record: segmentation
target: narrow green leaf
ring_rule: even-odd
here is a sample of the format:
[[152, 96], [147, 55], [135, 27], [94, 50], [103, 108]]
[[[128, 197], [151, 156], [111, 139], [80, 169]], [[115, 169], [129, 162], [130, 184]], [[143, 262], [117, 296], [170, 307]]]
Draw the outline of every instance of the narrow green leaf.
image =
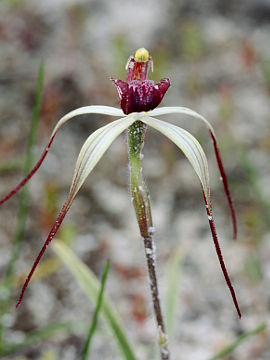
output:
[[19, 351], [30, 347], [35, 346], [39, 343], [59, 333], [61, 334], [66, 333], [68, 334], [76, 332], [80, 328], [80, 324], [76, 323], [54, 323], [56, 324], [51, 324], [41, 329], [32, 332], [27, 336], [25, 338], [22, 342], [18, 343], [10, 344], [6, 344], [1, 348], [0, 352], [0, 356], [7, 356], [15, 353]]
[[[27, 175], [31, 169], [33, 162], [34, 158], [33, 154], [33, 150], [36, 139], [38, 123], [40, 115], [41, 104], [43, 84], [44, 80], [44, 66], [42, 62], [40, 65], [38, 76], [36, 91], [35, 95], [34, 106], [31, 123], [26, 156], [24, 167], [24, 174]], [[15, 233], [14, 240], [14, 244], [12, 252], [11, 260], [7, 272], [7, 277], [12, 276], [14, 270], [15, 262], [18, 256], [18, 253], [20, 249], [22, 238], [23, 238], [28, 209], [28, 189], [26, 185], [22, 190], [19, 201], [18, 222], [17, 227]]]
[[[62, 243], [58, 241], [53, 244], [53, 248], [55, 252], [67, 267], [86, 294], [93, 303], [97, 302], [98, 295], [100, 286], [99, 282], [93, 273], [86, 265], [81, 262], [69, 247]], [[113, 310], [113, 308], [108, 299], [104, 295], [101, 310], [101, 315], [112, 332], [114, 337], [117, 341], [118, 346], [122, 353], [123, 358], [127, 360], [136, 360], [136, 358], [129, 342], [128, 341], [122, 326], [119, 319], [119, 315]]]
[[102, 277], [100, 289], [96, 306], [91, 325], [90, 326], [87, 339], [83, 351], [82, 356], [82, 360], [87, 360], [90, 350], [91, 342], [97, 326], [98, 316], [101, 308], [103, 297], [106, 282], [110, 264], [108, 260], [105, 265], [104, 272]]
[[241, 345], [243, 342], [247, 340], [251, 337], [256, 335], [260, 333], [264, 330], [266, 329], [266, 323], [263, 323], [254, 329], [247, 332], [246, 332], [235, 339], [234, 341], [219, 352], [209, 359], [210, 360], [218, 360], [223, 358], [234, 351], [237, 347]]
[[173, 254], [170, 260], [168, 265], [169, 267], [167, 279], [168, 288], [167, 292], [166, 311], [167, 329], [169, 338], [172, 343], [172, 338], [175, 325], [177, 316], [176, 317], [177, 307], [177, 301], [179, 293], [179, 281], [180, 265], [183, 258], [183, 252], [181, 248], [178, 248]]
[[[19, 202], [19, 206], [17, 218], [17, 224], [14, 236], [11, 255], [6, 274], [4, 281], [5, 282], [7, 291], [9, 294], [3, 302], [2, 301], [0, 315], [1, 316], [0, 323], [0, 350], [3, 346], [3, 338], [5, 329], [3, 323], [2, 317], [8, 310], [10, 302], [10, 294], [13, 282], [14, 272], [16, 263], [21, 246], [22, 240], [24, 235], [25, 225], [27, 217], [28, 209], [28, 189], [26, 185], [22, 191], [20, 195]], [[37, 82], [35, 96], [34, 105], [31, 122], [30, 128], [30, 132], [28, 140], [27, 152], [25, 161], [24, 166], [24, 174], [26, 175], [30, 170], [32, 166], [33, 160], [33, 150], [36, 139], [38, 123], [40, 115], [41, 102], [44, 77], [44, 66], [41, 62], [39, 69]]]
[[13, 160], [8, 160], [0, 163], [0, 174], [5, 174], [13, 172], [22, 171], [24, 170], [24, 165], [25, 161], [21, 159], [15, 159]]

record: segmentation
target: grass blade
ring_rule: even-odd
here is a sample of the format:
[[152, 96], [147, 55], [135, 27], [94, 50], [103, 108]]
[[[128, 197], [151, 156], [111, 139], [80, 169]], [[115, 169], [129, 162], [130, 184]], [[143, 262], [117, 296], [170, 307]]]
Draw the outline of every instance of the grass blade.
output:
[[[18, 213], [17, 217], [18, 221], [13, 241], [13, 244], [10, 262], [9, 262], [4, 282], [7, 291], [7, 295], [1, 306], [0, 317], [1, 315], [0, 326], [0, 349], [2, 348], [3, 344], [4, 326], [2, 320], [3, 315], [7, 312], [9, 307], [10, 301], [10, 295], [13, 282], [14, 272], [16, 263], [24, 234], [25, 226], [28, 210], [28, 190], [26, 186], [21, 193], [19, 200], [19, 206]], [[28, 141], [27, 152], [25, 161], [24, 166], [24, 174], [28, 173], [32, 166], [33, 160], [33, 150], [36, 139], [38, 123], [40, 115], [41, 104], [42, 94], [44, 75], [44, 66], [41, 62], [39, 69], [35, 95], [34, 106], [33, 110], [29, 136]]]
[[25, 161], [20, 159], [16, 159], [12, 160], [8, 159], [0, 163], [0, 174], [6, 174], [24, 170], [24, 165]]
[[166, 303], [166, 309], [167, 329], [169, 338], [172, 343], [172, 336], [176, 320], [177, 302], [176, 302], [178, 297], [179, 291], [179, 268], [183, 258], [183, 253], [182, 249], [178, 248], [174, 253], [169, 262], [169, 269], [167, 278], [168, 280], [168, 287]]
[[110, 264], [108, 260], [105, 265], [104, 272], [102, 277], [100, 290], [98, 296], [98, 298], [96, 308], [93, 317], [92, 322], [89, 329], [87, 340], [84, 347], [82, 355], [82, 360], [87, 360], [90, 349], [92, 339], [95, 332], [97, 326], [98, 316], [101, 308], [105, 286], [109, 269]]
[[[99, 291], [100, 286], [99, 282], [91, 270], [83, 263], [77, 257], [70, 248], [63, 243], [58, 241], [52, 244], [52, 246], [55, 252], [67, 267], [86, 294], [93, 303], [96, 303]], [[119, 317], [113, 309], [108, 299], [104, 296], [101, 308], [101, 315], [104, 319], [114, 336], [117, 341], [118, 346], [122, 353], [123, 359], [128, 360], [136, 360], [136, 358], [130, 344], [127, 339], [125, 333], [121, 324], [120, 325]]]
[[41, 329], [34, 331], [27, 336], [22, 342], [13, 344], [5, 344], [0, 351], [0, 355], [1, 357], [10, 355], [29, 347], [34, 346], [43, 341], [59, 333], [64, 333], [64, 332], [68, 334], [73, 333], [79, 328], [79, 323], [54, 323], [56, 324], [51, 324]]
[[246, 340], [250, 338], [252, 336], [254, 336], [260, 333], [266, 329], [266, 325], [267, 324], [263, 323], [257, 327], [247, 332], [246, 332], [235, 339], [234, 341], [219, 352], [209, 359], [210, 360], [217, 360], [221, 359], [226, 356], [232, 352], [240, 345]]
[[[44, 77], [44, 65], [45, 64], [41, 63], [39, 69], [37, 84], [34, 103], [34, 107], [32, 117], [29, 137], [25, 162], [24, 167], [24, 175], [26, 175], [31, 169], [34, 160], [33, 151], [34, 146], [36, 139], [39, 118], [40, 116], [42, 93]], [[12, 276], [14, 269], [15, 264], [21, 244], [22, 239], [24, 234], [25, 224], [27, 216], [28, 204], [28, 189], [26, 185], [22, 190], [19, 201], [18, 224], [16, 230], [14, 239], [14, 243], [11, 260], [7, 272], [7, 277]]]

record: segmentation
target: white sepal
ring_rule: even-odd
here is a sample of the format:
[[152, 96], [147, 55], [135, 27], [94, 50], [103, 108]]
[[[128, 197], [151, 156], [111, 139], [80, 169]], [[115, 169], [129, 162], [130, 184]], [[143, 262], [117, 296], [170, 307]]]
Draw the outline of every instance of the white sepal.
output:
[[190, 133], [183, 129], [179, 127], [163, 121], [147, 116], [143, 116], [139, 119], [147, 125], [157, 130], [167, 137], [177, 145], [183, 152], [186, 156], [190, 162], [199, 179], [210, 211], [211, 208], [209, 176], [207, 159], [203, 150], [201, 146], [197, 140]]
[[214, 138], [215, 137], [215, 133], [213, 128], [211, 124], [210, 124], [208, 120], [198, 113], [188, 108], [184, 107], [159, 107], [161, 108], [157, 108], [146, 113], [150, 116], [158, 116], [162, 115], [173, 114], [177, 113], [186, 115], [191, 116], [200, 120], [204, 122], [208, 128], [213, 134]]
[[116, 138], [118, 136], [131, 125], [137, 118], [131, 115], [120, 119], [106, 125], [100, 128], [90, 135], [82, 147], [82, 148], [78, 157], [70, 190], [69, 196], [70, 202], [73, 200], [80, 188], [83, 184], [88, 176], [92, 171], [105, 152]]
[[121, 109], [116, 108], [108, 106], [100, 105], [90, 105], [92, 106], [87, 106], [76, 109], [68, 113], [61, 118], [56, 125], [52, 133], [51, 137], [53, 137], [55, 134], [63, 124], [74, 117], [79, 116], [77, 115], [92, 114], [98, 114], [114, 116], [118, 116], [122, 117], [125, 116], [125, 115]]

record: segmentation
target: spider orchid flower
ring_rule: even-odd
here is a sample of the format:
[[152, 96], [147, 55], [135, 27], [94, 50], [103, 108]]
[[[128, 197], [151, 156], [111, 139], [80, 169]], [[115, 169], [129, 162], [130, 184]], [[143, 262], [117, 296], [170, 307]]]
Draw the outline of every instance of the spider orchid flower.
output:
[[[156, 118], [156, 117], [169, 114], [181, 114], [190, 116], [203, 122], [209, 130], [212, 139], [217, 162], [230, 208], [233, 226], [234, 239], [237, 233], [235, 213], [229, 190], [228, 183], [218, 148], [215, 132], [209, 122], [202, 116], [193, 110], [183, 107], [163, 107], [157, 108], [170, 85], [169, 79], [163, 79], [157, 84], [147, 78], [150, 67], [153, 72], [153, 61], [147, 49], [141, 48], [134, 53], [128, 60], [126, 67], [127, 71], [126, 81], [111, 79], [116, 86], [122, 109], [106, 106], [93, 105], [79, 108], [70, 112], [61, 118], [54, 128], [48, 143], [38, 161], [30, 173], [8, 194], [0, 200], [0, 206], [15, 194], [32, 178], [43, 162], [50, 148], [57, 133], [66, 122], [82, 114], [101, 114], [120, 118], [100, 128], [90, 135], [82, 147], [77, 160], [73, 177], [68, 196], [53, 226], [30, 271], [21, 291], [16, 307], [20, 305], [29, 282], [48, 245], [52, 241], [72, 204], [75, 197], [83, 184], [103, 155], [115, 139], [123, 132], [128, 129], [130, 138], [136, 145], [136, 136], [140, 135], [138, 129], [136, 134], [136, 124], [143, 124], [144, 128], [149, 127], [153, 128], [169, 138], [185, 155], [191, 164], [199, 180], [202, 190], [207, 215], [215, 247], [219, 262], [239, 317], [242, 317], [238, 304], [222, 255], [215, 228], [213, 217], [210, 193], [208, 166], [205, 154], [199, 142], [187, 131], [177, 126]], [[141, 212], [140, 217], [144, 221], [144, 225], [140, 226], [142, 236], [147, 239], [152, 230], [150, 221]], [[136, 190], [134, 186], [133, 191], [134, 197]], [[133, 125], [134, 132], [130, 132]]]

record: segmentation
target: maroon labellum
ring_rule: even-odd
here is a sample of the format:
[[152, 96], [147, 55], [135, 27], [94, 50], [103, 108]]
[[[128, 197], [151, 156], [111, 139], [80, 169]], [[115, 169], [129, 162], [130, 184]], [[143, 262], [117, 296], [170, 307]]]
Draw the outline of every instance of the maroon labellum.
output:
[[128, 114], [134, 112], [139, 112], [152, 110], [158, 106], [162, 100], [166, 92], [170, 85], [169, 79], [165, 78], [155, 85], [154, 81], [150, 80], [133, 80], [129, 82], [125, 82], [121, 80], [112, 79], [117, 88], [118, 93], [120, 100], [120, 104], [122, 109], [125, 114]]

